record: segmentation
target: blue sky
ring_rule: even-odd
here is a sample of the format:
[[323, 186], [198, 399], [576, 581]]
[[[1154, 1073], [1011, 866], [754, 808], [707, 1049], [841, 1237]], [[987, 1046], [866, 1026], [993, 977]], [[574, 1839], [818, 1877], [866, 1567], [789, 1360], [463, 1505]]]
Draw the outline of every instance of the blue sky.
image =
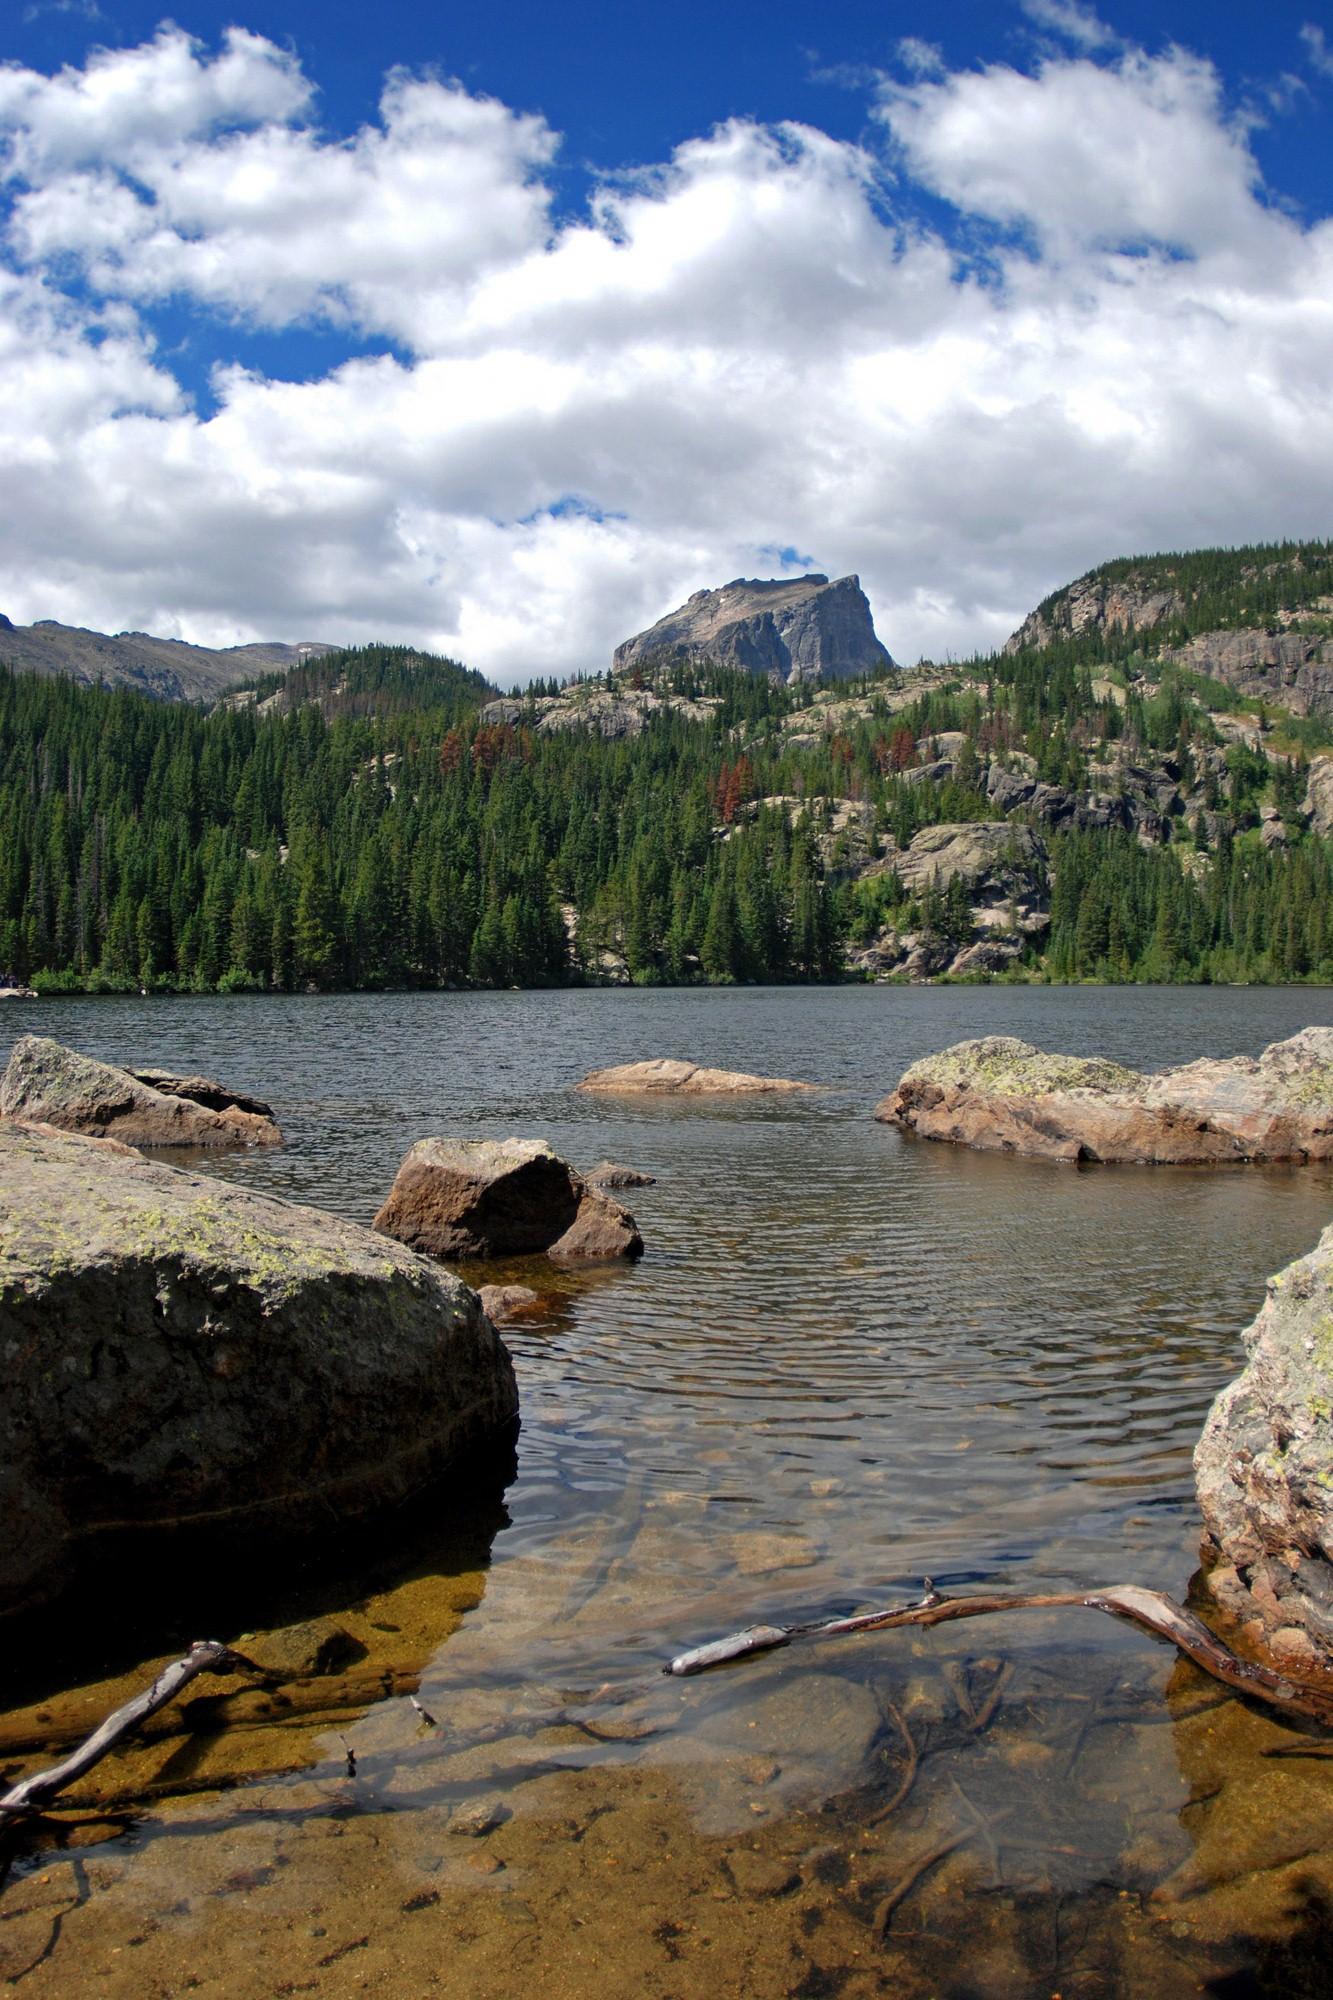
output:
[[1104, 557], [1134, 549], [1333, 531], [1333, 26], [1312, 6], [893, 5], [449, 8], [277, 5], [174, 8], [19, 0], [1, 33], [0, 443], [7, 460], [0, 610], [226, 642], [251, 637], [406, 638], [458, 653], [503, 680], [600, 666], [614, 643], [701, 585], [813, 563], [863, 574], [885, 642], [904, 660], [996, 644], [1043, 592]]

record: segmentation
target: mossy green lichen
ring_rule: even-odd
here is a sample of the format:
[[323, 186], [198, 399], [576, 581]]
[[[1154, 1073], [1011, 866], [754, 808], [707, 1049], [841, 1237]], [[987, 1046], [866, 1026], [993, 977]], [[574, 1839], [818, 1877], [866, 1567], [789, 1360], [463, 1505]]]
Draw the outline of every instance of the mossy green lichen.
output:
[[903, 1085], [933, 1083], [941, 1087], [967, 1087], [1002, 1096], [1029, 1097], [1076, 1089], [1107, 1092], [1136, 1088], [1143, 1080], [1141, 1074], [1105, 1058], [1088, 1058], [1045, 1052], [1014, 1037], [990, 1037], [959, 1043], [910, 1067], [903, 1079]]

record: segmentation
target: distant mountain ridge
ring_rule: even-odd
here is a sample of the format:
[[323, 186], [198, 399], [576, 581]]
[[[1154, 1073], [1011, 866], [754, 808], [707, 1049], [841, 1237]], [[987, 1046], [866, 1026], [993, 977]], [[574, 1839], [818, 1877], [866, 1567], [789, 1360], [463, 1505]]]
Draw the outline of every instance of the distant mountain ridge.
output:
[[217, 650], [135, 631], [109, 635], [48, 620], [17, 627], [0, 612], [0, 663], [19, 671], [67, 677], [82, 683], [130, 686], [159, 700], [211, 700], [241, 683], [269, 673], [282, 673], [338, 649], [331, 644], [317, 641], [297, 643], [259, 642]]
[[895, 664], [875, 633], [870, 607], [855, 574], [832, 581], [820, 572], [793, 579], [736, 579], [721, 588], [695, 592], [686, 603], [616, 648], [612, 665], [617, 674], [651, 663], [714, 661], [790, 683], [851, 678]]

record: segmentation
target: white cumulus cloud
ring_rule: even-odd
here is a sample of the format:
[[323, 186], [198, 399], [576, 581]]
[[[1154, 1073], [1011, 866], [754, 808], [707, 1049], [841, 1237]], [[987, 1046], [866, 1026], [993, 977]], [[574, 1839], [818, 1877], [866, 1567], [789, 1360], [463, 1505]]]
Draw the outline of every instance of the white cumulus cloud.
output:
[[[1333, 508], [1333, 420], [1326, 375], [1333, 330], [1333, 223], [1299, 224], [1267, 197], [1248, 140], [1208, 62], [1178, 49], [1154, 56], [1102, 40], [1092, 10], [1071, 0], [1032, 0], [1027, 12], [1074, 43], [1071, 55], [956, 72], [916, 43], [875, 99], [880, 141], [854, 146], [807, 125], [734, 122], [686, 140], [659, 166], [605, 179], [582, 215], [558, 219], [549, 184], [558, 139], [541, 119], [436, 76], [389, 75], [376, 120], [350, 135], [320, 129], [314, 89], [295, 56], [240, 28], [211, 53], [178, 30], [54, 76], [0, 68], [0, 159], [9, 192], [0, 273], [0, 606], [17, 620], [45, 616], [226, 642], [253, 636], [411, 639], [454, 652], [502, 680], [604, 665], [614, 644], [702, 585], [781, 570], [784, 548], [864, 579], [883, 639], [903, 660], [997, 644], [1046, 590], [1116, 552], [1327, 530]], [[229, 327], [346, 327], [373, 350], [309, 374], [221, 365], [207, 411], [190, 400], [153, 328], [167, 301], [211, 317], [224, 352]]]

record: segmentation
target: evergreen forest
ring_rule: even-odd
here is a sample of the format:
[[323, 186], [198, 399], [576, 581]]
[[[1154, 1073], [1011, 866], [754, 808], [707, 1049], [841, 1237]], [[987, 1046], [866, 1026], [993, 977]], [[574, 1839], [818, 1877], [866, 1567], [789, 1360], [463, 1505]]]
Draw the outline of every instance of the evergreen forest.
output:
[[[1115, 648], [1074, 635], [1038, 650], [821, 690], [778, 686], [731, 670], [671, 664], [620, 691], [661, 697], [636, 735], [542, 725], [549, 703], [616, 689], [606, 680], [560, 690], [552, 681], [500, 704], [480, 677], [451, 662], [383, 646], [330, 655], [209, 709], [0, 668], [0, 969], [43, 990], [262, 990], [560, 984], [614, 977], [644, 983], [823, 981], [849, 976], [848, 954], [889, 926], [964, 940], [974, 921], [965, 885], [913, 893], [875, 850], [904, 853], [924, 827], [1004, 819], [1041, 824], [1024, 806], [1006, 813], [982, 778], [1010, 761], [1074, 795], [1111, 753], [1173, 778], [1199, 805], [1147, 836], [1126, 826], [1044, 825], [1040, 893], [1050, 915], [1002, 976], [1062, 980], [1333, 980], [1333, 853], [1302, 812], [1308, 760], [1330, 733], [1311, 718], [1266, 716], [1264, 745], [1222, 739], [1213, 717], [1236, 697], [1182, 673], [1136, 671], [1132, 635]], [[1225, 585], [1202, 565], [1198, 582], [1216, 600]], [[846, 830], [850, 803], [862, 845]]]

